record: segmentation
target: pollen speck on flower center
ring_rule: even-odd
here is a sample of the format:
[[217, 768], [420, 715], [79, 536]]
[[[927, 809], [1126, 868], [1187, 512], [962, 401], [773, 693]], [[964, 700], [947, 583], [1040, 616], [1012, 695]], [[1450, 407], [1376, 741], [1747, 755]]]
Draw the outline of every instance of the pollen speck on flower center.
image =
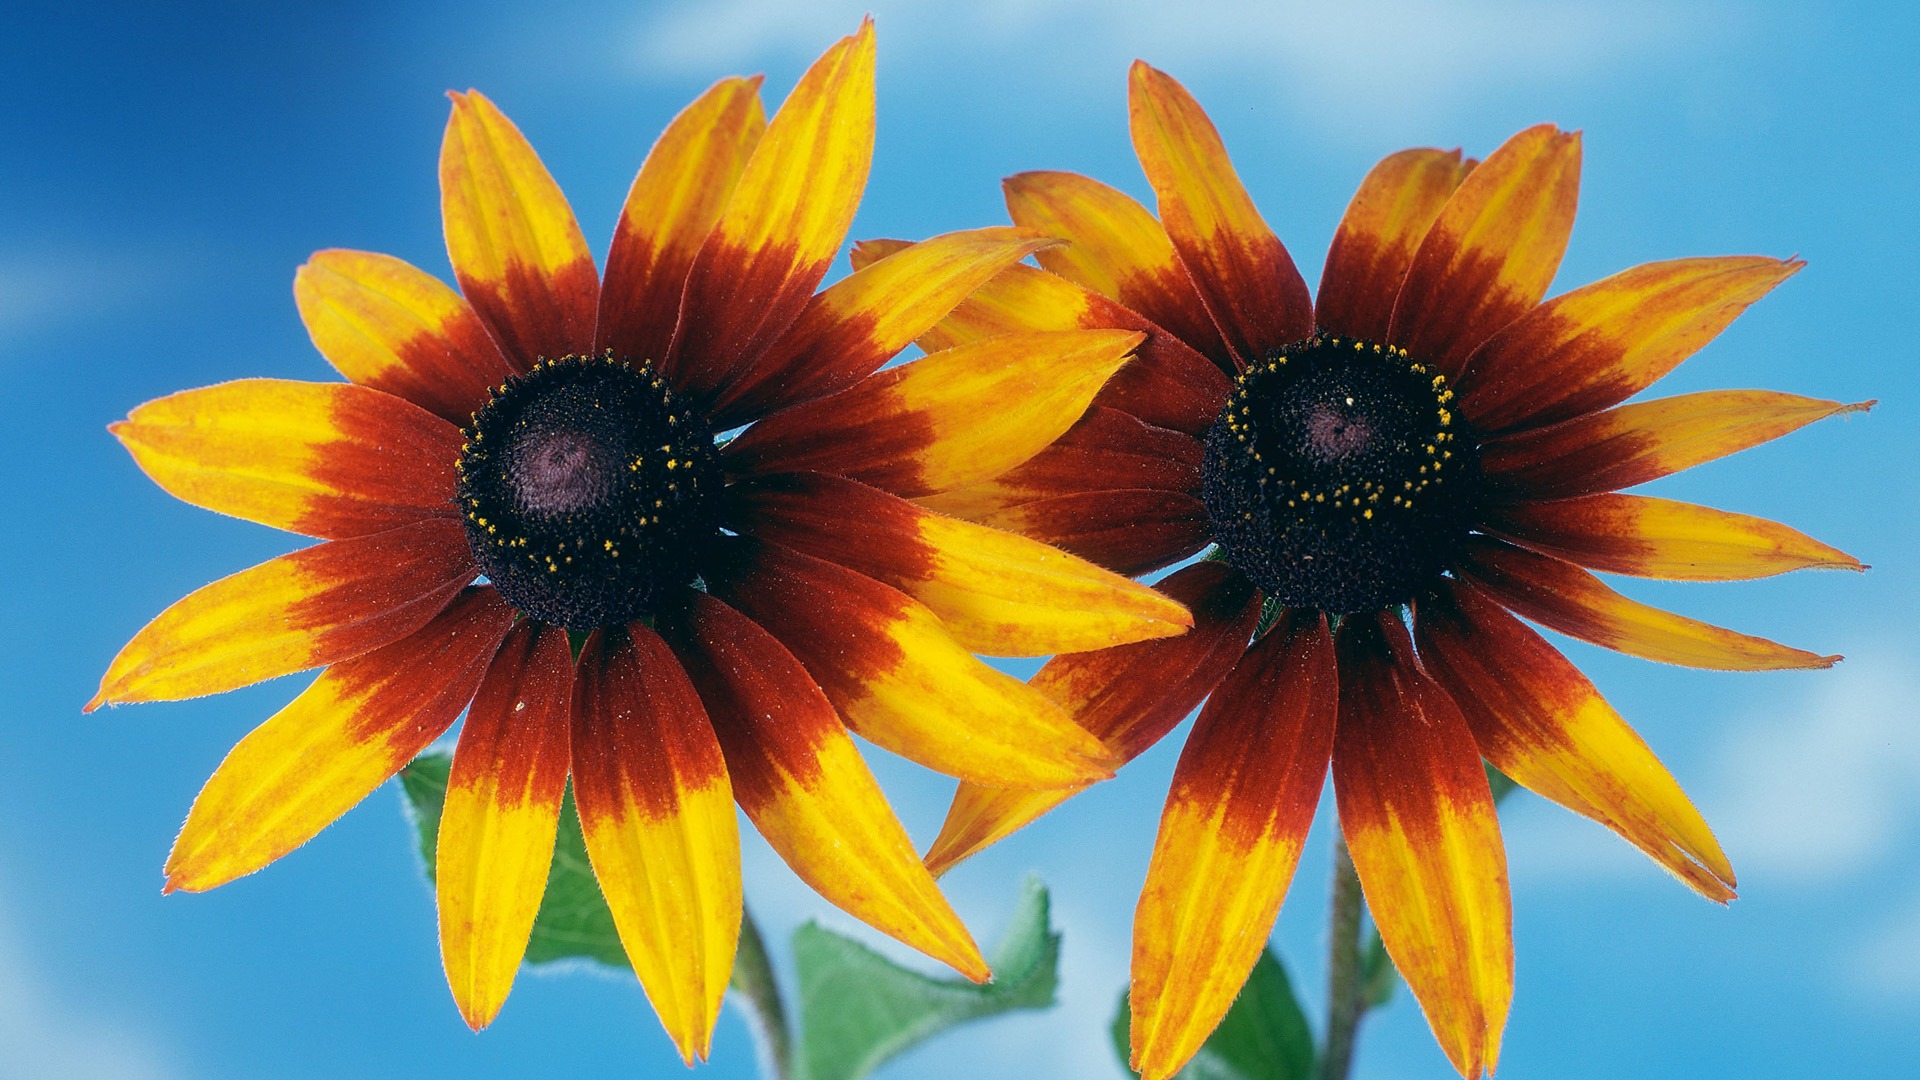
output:
[[1398, 348], [1348, 338], [1317, 336], [1278, 350], [1247, 368], [1206, 439], [1202, 494], [1225, 558], [1282, 604], [1345, 615], [1405, 602], [1444, 571], [1467, 536], [1480, 496], [1479, 454], [1474, 438], [1463, 424], [1444, 376]]

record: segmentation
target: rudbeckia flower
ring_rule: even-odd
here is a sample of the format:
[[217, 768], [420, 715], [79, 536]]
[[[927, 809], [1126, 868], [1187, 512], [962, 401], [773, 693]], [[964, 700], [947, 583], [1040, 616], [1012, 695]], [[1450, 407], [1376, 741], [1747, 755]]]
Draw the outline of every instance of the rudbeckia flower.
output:
[[317, 834], [465, 716], [438, 838], [437, 883], [443, 959], [457, 1005], [476, 1029], [494, 1018], [513, 982], [545, 884], [563, 793], [571, 777], [592, 863], [635, 971], [683, 1057], [706, 1056], [743, 917], [735, 800], [798, 875], [849, 913], [979, 981], [989, 975], [979, 951], [919, 860], [845, 729], [932, 768], [979, 783], [1060, 787], [1111, 775], [1110, 752], [1049, 699], [972, 656], [1093, 648], [1181, 632], [1191, 620], [1175, 601], [1033, 540], [933, 513], [902, 498], [980, 483], [1028, 458], [1070, 426], [1140, 338], [1129, 330], [1017, 334], [878, 370], [977, 285], [1049, 241], [1024, 229], [993, 228], [938, 237], [814, 293], [857, 208], [872, 153], [874, 44], [870, 22], [816, 61], [769, 124], [754, 79], [724, 79], [671, 122], [632, 184], [601, 279], [567, 201], [519, 131], [479, 93], [456, 94], [440, 158], [445, 234], [460, 293], [393, 257], [337, 250], [319, 252], [296, 276], [296, 301], [317, 347], [351, 382], [239, 381], [154, 400], [111, 428], [155, 482], [186, 502], [324, 540], [205, 587], [159, 615], [114, 659], [92, 704], [193, 698], [320, 666], [313, 685], [237, 745], [200, 793], [166, 865], [166, 890], [203, 891], [259, 869]]
[[[1169, 76], [1136, 62], [1130, 84], [1132, 136], [1160, 216], [1111, 188], [1073, 173], [1026, 173], [1005, 183], [1013, 220], [1069, 241], [986, 285], [922, 342], [937, 348], [1016, 329], [1116, 326], [1149, 333], [1138, 355], [1059, 444], [993, 482], [921, 500], [924, 505], [1046, 539], [1132, 574], [1210, 553], [1161, 582], [1197, 619], [1186, 637], [1053, 659], [1033, 680], [1123, 758], [1134, 758], [1205, 701], [1176, 769], [1135, 921], [1131, 992], [1133, 1065], [1151, 1080], [1178, 1072], [1222, 1017], [1268, 938], [1329, 770], [1345, 841], [1385, 943], [1453, 1064], [1467, 1078], [1493, 1070], [1513, 985], [1510, 907], [1503, 848], [1482, 759], [1543, 796], [1610, 827], [1709, 899], [1732, 899], [1735, 875], [1707, 825], [1657, 758], [1568, 659], [1515, 615], [1574, 637], [1647, 659], [1717, 669], [1825, 668], [1837, 660], [1660, 611], [1619, 594], [1588, 571], [1685, 580], [1749, 579], [1805, 567], [1863, 568], [1852, 557], [1771, 521], [1617, 491], [1732, 453], [1857, 406], [1757, 390], [1704, 392], [1625, 405], [1801, 265], [1768, 257], [1694, 258], [1644, 265], [1543, 302], [1572, 229], [1580, 138], [1547, 125], [1520, 132], [1477, 166], [1456, 153], [1417, 149], [1388, 156], [1364, 179], [1334, 238], [1316, 304], [1286, 250], [1257, 213], [1202, 108]], [[964, 783], [928, 859], [936, 873], [1034, 819], [1072, 791], [1011, 791]], [[875, 241], [858, 252], [869, 258], [898, 246]]]

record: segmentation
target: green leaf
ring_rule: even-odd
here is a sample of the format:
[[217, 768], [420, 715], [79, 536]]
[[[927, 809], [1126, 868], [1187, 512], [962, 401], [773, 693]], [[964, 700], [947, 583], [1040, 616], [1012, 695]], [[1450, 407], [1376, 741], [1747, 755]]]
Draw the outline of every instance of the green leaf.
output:
[[[612, 915], [599, 889], [587, 857], [580, 823], [570, 788], [564, 798], [553, 860], [543, 901], [532, 931], [524, 960], [534, 964], [577, 959], [586, 959], [623, 970], [631, 970], [613, 924]], [[419, 835], [420, 848], [429, 880], [433, 879], [438, 830], [451, 762], [449, 754], [422, 754], [402, 770], [400, 777]]]
[[983, 986], [956, 979], [936, 979], [904, 968], [852, 940], [808, 922], [794, 933], [793, 944], [798, 977], [801, 1035], [795, 1076], [811, 1080], [858, 1080], [901, 1052], [956, 1025], [1014, 1010], [1043, 1008], [1054, 1004], [1060, 936], [1049, 927], [1049, 896], [1037, 881], [1028, 880], [1008, 930], [989, 957], [996, 980]]
[[[1283, 964], [1270, 947], [1264, 951], [1225, 1017], [1192, 1059], [1178, 1074], [1178, 1080], [1306, 1080], [1315, 1074], [1316, 1053], [1311, 1031], [1292, 989]], [[1117, 1054], [1124, 1066], [1130, 1059], [1130, 1013], [1127, 996], [1123, 991], [1110, 1031]]]
[[1493, 801], [1497, 806], [1518, 788], [1518, 784], [1495, 767], [1490, 763], [1485, 763], [1485, 771]]

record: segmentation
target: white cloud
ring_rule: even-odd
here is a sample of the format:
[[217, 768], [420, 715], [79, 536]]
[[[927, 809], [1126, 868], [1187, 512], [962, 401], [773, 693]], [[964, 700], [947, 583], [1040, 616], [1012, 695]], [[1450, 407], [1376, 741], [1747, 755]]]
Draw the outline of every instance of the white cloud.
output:
[[974, 72], [991, 62], [996, 77], [1011, 75], [1029, 82], [1087, 75], [1116, 80], [1125, 63], [1137, 55], [1195, 83], [1226, 69], [1240, 82], [1266, 86], [1277, 102], [1336, 130], [1360, 121], [1402, 128], [1493, 91], [1559, 84], [1602, 72], [1626, 78], [1630, 65], [1650, 57], [1698, 57], [1736, 23], [1693, 3], [1656, 3], [1639, 0], [1356, 0], [1338, 4], [1252, 0], [1193, 0], [1179, 5], [1153, 0], [989, 0], [964, 6], [909, 0], [834, 0], [802, 5], [782, 0], [722, 0], [677, 4], [652, 18], [637, 37], [637, 62], [647, 71], [708, 74], [750, 67], [772, 58], [811, 57], [873, 10], [888, 49], [909, 52], [916, 68]]
[[0, 911], [0, 1073], [12, 1080], [167, 1080], [177, 1074], [149, 1041], [120, 1021], [63, 994], [64, 989], [37, 971], [11, 917]]

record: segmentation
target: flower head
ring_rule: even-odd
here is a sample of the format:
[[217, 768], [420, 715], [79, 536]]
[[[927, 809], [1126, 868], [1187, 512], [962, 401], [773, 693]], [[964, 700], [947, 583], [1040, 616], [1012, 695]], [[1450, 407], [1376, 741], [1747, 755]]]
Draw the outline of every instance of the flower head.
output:
[[[1210, 554], [1159, 583], [1196, 615], [1188, 636], [1053, 659], [1033, 680], [1125, 759], [1138, 755], [1204, 702], [1175, 774], [1134, 925], [1132, 1061], [1151, 1080], [1175, 1074], [1219, 1021], [1262, 949], [1330, 770], [1343, 833], [1385, 943], [1458, 1071], [1471, 1078], [1493, 1070], [1512, 989], [1511, 924], [1504, 855], [1482, 759], [1542, 795], [1610, 827], [1708, 898], [1732, 899], [1735, 875], [1708, 828], [1673, 778], [1584, 676], [1515, 614], [1572, 636], [1649, 659], [1720, 669], [1816, 668], [1836, 661], [1630, 601], [1588, 571], [1694, 580], [1751, 578], [1814, 566], [1862, 568], [1853, 558], [1774, 522], [1619, 491], [1859, 407], [1761, 391], [1710, 392], [1622, 405], [1690, 355], [1801, 264], [1758, 256], [1649, 263], [1543, 302], [1573, 226], [1580, 138], [1545, 125], [1520, 132], [1480, 164], [1434, 149], [1392, 154], [1365, 178], [1334, 238], [1317, 301], [1248, 196], [1201, 107], [1169, 76], [1136, 62], [1130, 91], [1133, 144], [1158, 201], [1158, 216], [1112, 188], [1072, 173], [1025, 173], [1005, 182], [1012, 219], [1068, 241], [1000, 274], [922, 341], [932, 348], [1017, 329], [1111, 326], [1147, 332], [1138, 355], [1059, 444], [992, 482], [923, 499], [922, 504], [1040, 537], [1131, 574]], [[927, 860], [938, 872], [1022, 826], [1073, 793], [962, 786]], [[871, 258], [898, 246], [876, 241], [856, 251]]]
[[1043, 788], [1108, 776], [1112, 755], [1051, 701], [970, 654], [1032, 655], [1178, 634], [1192, 620], [1174, 601], [1041, 543], [922, 509], [904, 498], [981, 483], [1027, 459], [1071, 425], [1140, 338], [1130, 331], [1017, 334], [878, 370], [977, 285], [1050, 241], [1025, 229], [993, 228], [935, 238], [815, 292], [853, 217], [872, 157], [874, 40], [870, 23], [816, 61], [769, 124], [754, 79], [723, 79], [671, 122], [634, 180], [601, 277], [565, 198], [519, 131], [480, 93], [455, 94], [440, 163], [446, 238], [460, 292], [387, 255], [323, 250], [297, 273], [295, 299], [316, 345], [349, 383], [243, 380], [141, 405], [112, 429], [155, 482], [185, 501], [323, 540], [198, 590], [157, 617], [113, 660], [91, 705], [197, 697], [320, 666], [313, 685], [237, 745], [197, 798], [167, 864], [167, 890], [203, 891], [259, 869], [319, 833], [464, 716], [440, 829], [436, 873], [443, 959], [458, 1006], [476, 1029], [504, 1003], [542, 896], [564, 792], [571, 778], [590, 856], [629, 958], [684, 1057], [707, 1054], [742, 916], [735, 801], [802, 878], [857, 917], [979, 980], [988, 975], [979, 951], [920, 863], [846, 731], [975, 783]]

